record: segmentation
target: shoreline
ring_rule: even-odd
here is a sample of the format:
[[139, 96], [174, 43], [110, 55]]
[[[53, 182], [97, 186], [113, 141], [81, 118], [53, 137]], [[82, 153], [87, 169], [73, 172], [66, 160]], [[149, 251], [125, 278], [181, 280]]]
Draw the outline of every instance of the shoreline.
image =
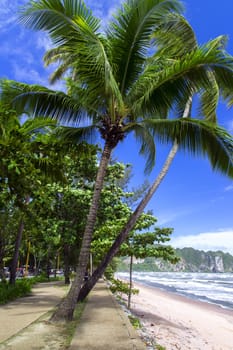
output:
[[227, 308], [229, 307], [224, 307], [219, 304], [213, 303], [215, 302], [210, 302], [203, 300], [195, 299], [190, 296], [177, 293], [164, 289], [157, 287], [151, 286], [138, 282], [133, 282], [134, 287], [138, 288], [138, 289], [142, 288], [146, 288], [152, 291], [156, 289], [156, 294], [167, 295], [169, 295], [171, 298], [179, 300], [184, 302], [196, 304], [198, 306], [203, 307], [207, 309], [208, 308], [211, 310], [218, 312], [231, 315], [233, 316], [233, 309]]
[[147, 286], [137, 282], [133, 282], [134, 287], [140, 290], [139, 295], [132, 295], [131, 311], [140, 321], [143, 327], [142, 334], [148, 337], [152, 343], [162, 345], [168, 350], [232, 350], [233, 338], [233, 311], [223, 308], [220, 306], [202, 301], [192, 299], [182, 295], [177, 294], [154, 287]]

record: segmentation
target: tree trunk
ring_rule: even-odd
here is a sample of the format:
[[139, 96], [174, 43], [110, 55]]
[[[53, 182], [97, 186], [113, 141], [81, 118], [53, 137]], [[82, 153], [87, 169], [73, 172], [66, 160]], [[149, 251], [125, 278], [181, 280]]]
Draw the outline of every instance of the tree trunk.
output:
[[21, 219], [18, 230], [16, 238], [14, 252], [12, 262], [10, 268], [10, 278], [9, 283], [12, 285], [14, 285], [16, 280], [16, 275], [17, 267], [19, 256], [19, 251], [22, 239], [22, 235], [24, 227], [24, 224], [23, 219]]
[[3, 233], [0, 232], [0, 278], [3, 283], [6, 279], [6, 278], [4, 270], [4, 262], [3, 258], [4, 258], [5, 245], [5, 241], [3, 237]]
[[100, 264], [88, 281], [82, 288], [78, 297], [78, 301], [82, 301], [88, 294], [94, 286], [98, 280], [104, 272], [106, 268], [111, 261], [113, 257], [117, 254], [119, 250], [121, 245], [126, 238], [129, 233], [134, 227], [137, 220], [140, 216], [148, 203], [159, 186], [167, 173], [172, 162], [178, 150], [178, 144], [175, 142], [164, 164], [162, 169], [154, 182], [149, 189], [145, 196], [141, 201], [135, 210], [131, 215], [127, 223], [115, 240], [105, 257]]
[[82, 244], [80, 252], [78, 265], [76, 269], [76, 276], [67, 295], [63, 300], [56, 311], [52, 314], [51, 321], [56, 322], [61, 321], [72, 320], [74, 311], [77, 301], [80, 290], [83, 283], [84, 277], [88, 263], [89, 259], [91, 241], [97, 214], [100, 197], [103, 186], [106, 171], [111, 155], [111, 153], [114, 147], [110, 142], [106, 141], [97, 174], [94, 190], [92, 201], [87, 219], [87, 223], [85, 229], [82, 241]]
[[[47, 251], [46, 266], [46, 276], [49, 281], [50, 278], [51, 271], [51, 267], [50, 252], [50, 246], [49, 246]], [[56, 278], [56, 275], [55, 276]]]
[[[137, 220], [140, 216], [166, 175], [176, 154], [178, 150], [178, 145], [176, 141], [175, 141], [161, 170], [159, 174], [152, 185], [131, 216], [125, 226], [117, 237], [115, 241], [108, 252], [105, 257], [100, 264], [91, 277], [85, 284], [82, 288], [80, 292], [77, 300], [80, 301], [84, 300], [89, 293], [95, 285], [98, 280], [103, 274], [106, 268], [111, 261], [114, 256], [119, 252], [120, 246], [126, 238], [129, 233], [133, 228]], [[185, 118], [189, 116], [192, 104], [192, 96], [187, 100], [182, 117]]]
[[132, 288], [132, 278], [133, 262], [133, 255], [131, 255], [130, 258], [130, 266], [129, 281], [129, 290], [128, 301], [128, 305], [127, 306], [129, 310], [131, 306], [131, 302]]
[[64, 256], [64, 270], [65, 284], [68, 285], [70, 284], [70, 267], [69, 260], [70, 246], [68, 244], [64, 244], [63, 252]]

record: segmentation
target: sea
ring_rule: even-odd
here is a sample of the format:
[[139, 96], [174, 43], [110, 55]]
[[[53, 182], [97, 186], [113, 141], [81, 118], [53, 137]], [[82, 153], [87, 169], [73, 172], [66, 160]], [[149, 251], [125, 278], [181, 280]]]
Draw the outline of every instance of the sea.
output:
[[[172, 272], [133, 272], [133, 281], [138, 282], [145, 285], [145, 286], [154, 287], [193, 299], [217, 305], [223, 308], [233, 310], [233, 273], [194, 273]], [[119, 272], [116, 274], [116, 278], [129, 279], [129, 273], [125, 272]]]

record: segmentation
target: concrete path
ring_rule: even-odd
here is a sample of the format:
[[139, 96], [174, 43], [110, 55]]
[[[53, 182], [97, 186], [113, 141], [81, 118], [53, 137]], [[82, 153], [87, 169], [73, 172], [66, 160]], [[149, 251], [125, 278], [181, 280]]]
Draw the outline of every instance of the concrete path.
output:
[[9, 303], [5, 305], [0, 305], [0, 343], [13, 336], [21, 330], [29, 325], [58, 304], [61, 299], [65, 294], [67, 290], [64, 287], [64, 282], [50, 282], [48, 283], [42, 283], [34, 286], [32, 290], [32, 294], [30, 296], [17, 299], [17, 300]]
[[145, 350], [146, 347], [132, 326], [127, 316], [118, 304], [113, 296], [106, 286], [104, 281], [100, 280], [95, 287], [88, 298], [88, 300], [72, 341], [69, 350], [129, 350], [133, 349], [138, 350]]
[[[33, 288], [32, 296], [21, 298], [4, 306], [0, 306], [0, 349], [8, 350], [22, 350], [43, 349], [50, 350], [65, 349], [64, 339], [59, 337], [60, 333], [56, 333], [56, 326], [47, 322], [45, 317], [48, 311], [54, 308], [60, 301], [67, 291], [62, 282], [48, 283], [39, 284]], [[146, 347], [129, 321], [127, 316], [117, 302], [107, 287], [104, 281], [100, 280], [88, 297], [85, 307], [72, 341], [69, 350], [145, 350]]]

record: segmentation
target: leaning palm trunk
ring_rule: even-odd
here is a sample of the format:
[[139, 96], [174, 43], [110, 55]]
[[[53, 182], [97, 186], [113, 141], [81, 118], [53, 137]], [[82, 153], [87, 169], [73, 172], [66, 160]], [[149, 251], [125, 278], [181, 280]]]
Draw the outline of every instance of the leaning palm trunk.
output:
[[82, 241], [82, 244], [80, 252], [78, 265], [76, 269], [76, 276], [66, 297], [61, 303], [58, 308], [51, 317], [51, 321], [55, 322], [64, 320], [72, 320], [73, 314], [81, 287], [83, 283], [84, 277], [88, 263], [89, 259], [91, 241], [97, 214], [98, 206], [100, 198], [102, 187], [103, 189], [104, 178], [106, 171], [111, 155], [111, 153], [114, 147], [112, 146], [111, 142], [106, 141], [97, 174], [94, 190], [92, 201], [87, 219], [87, 222], [85, 230]]
[[113, 258], [118, 252], [122, 243], [123, 243], [127, 236], [133, 228], [135, 226], [136, 222], [142, 213], [157, 189], [166, 175], [175, 156], [178, 150], [178, 146], [177, 142], [174, 142], [173, 146], [165, 162], [163, 167], [158, 176], [150, 188], [145, 196], [141, 201], [137, 207], [134, 212], [130, 217], [126, 225], [116, 239], [108, 252], [105, 257], [100, 264], [91, 277], [86, 283], [81, 290], [79, 295], [78, 300], [79, 301], [83, 300], [88, 294], [102, 275], [109, 264]]
[[[122, 243], [123, 243], [129, 233], [135, 225], [137, 220], [140, 216], [161, 183], [168, 172], [173, 160], [174, 159], [179, 147], [177, 142], [175, 141], [161, 170], [159, 174], [145, 196], [141, 201], [129, 219], [126, 225], [118, 236], [110, 249], [100, 264], [91, 277], [81, 289], [78, 297], [78, 301], [82, 301], [88, 294], [92, 289], [98, 280], [103, 274], [106, 268], [113, 258], [118, 252]], [[182, 118], [188, 117], [191, 109], [192, 101], [191, 95], [185, 106]]]

